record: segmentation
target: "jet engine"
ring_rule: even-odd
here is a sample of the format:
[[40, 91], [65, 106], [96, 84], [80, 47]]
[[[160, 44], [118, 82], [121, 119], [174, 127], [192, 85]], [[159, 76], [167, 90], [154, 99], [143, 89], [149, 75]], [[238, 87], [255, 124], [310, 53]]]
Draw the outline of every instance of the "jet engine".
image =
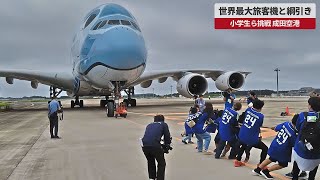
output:
[[189, 74], [188, 74], [179, 79], [177, 83], [177, 90], [179, 93], [180, 94], [185, 97], [191, 98], [195, 95], [202, 95], [206, 92], [208, 87], [208, 83], [206, 79], [202, 76], [198, 74], [191, 73]]
[[215, 84], [218, 89], [222, 91], [225, 91], [229, 89], [236, 90], [240, 89], [244, 84], [245, 80], [244, 76], [241, 73], [237, 72], [227, 72], [221, 75], [216, 79]]

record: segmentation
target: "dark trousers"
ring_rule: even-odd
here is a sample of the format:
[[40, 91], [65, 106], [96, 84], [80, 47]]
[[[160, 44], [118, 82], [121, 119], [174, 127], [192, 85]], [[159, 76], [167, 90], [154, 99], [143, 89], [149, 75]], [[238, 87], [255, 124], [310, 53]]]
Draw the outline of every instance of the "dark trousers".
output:
[[[163, 152], [162, 148], [144, 147], [143, 146], [143, 151], [145, 155], [148, 162], [148, 169], [149, 179], [153, 179], [157, 178], [157, 180], [164, 180], [165, 175], [165, 171], [166, 163], [164, 156], [164, 152]], [[156, 171], [156, 167], [155, 160], [157, 161], [158, 165], [158, 171]]]
[[[51, 137], [54, 137], [58, 135], [58, 116], [53, 116], [55, 115], [51, 116], [50, 115], [49, 121], [50, 119], [50, 133]], [[54, 130], [54, 136], [53, 133], [53, 128]]]
[[[267, 155], [268, 148], [261, 140], [256, 144], [251, 147], [254, 147], [258, 149], [261, 149], [262, 151], [260, 155], [260, 164], [266, 159]], [[241, 162], [242, 156], [244, 152], [249, 146], [246, 144], [244, 144], [240, 142], [237, 142], [241, 145], [239, 145], [240, 149], [238, 153], [237, 160]]]
[[[294, 161], [292, 173], [293, 177], [292, 179], [294, 180], [298, 180], [298, 175], [299, 177], [300, 170], [296, 162]], [[318, 166], [316, 167], [311, 171], [309, 173], [308, 180], [315, 180], [315, 177], [317, 172]]]
[[[230, 144], [231, 148], [230, 155], [229, 154], [229, 159], [235, 159], [236, 156], [238, 152], [237, 140], [232, 140], [234, 141], [227, 142]], [[226, 143], [226, 141], [220, 140], [216, 151], [215, 158], [220, 158], [220, 156], [222, 152], [225, 147]]]

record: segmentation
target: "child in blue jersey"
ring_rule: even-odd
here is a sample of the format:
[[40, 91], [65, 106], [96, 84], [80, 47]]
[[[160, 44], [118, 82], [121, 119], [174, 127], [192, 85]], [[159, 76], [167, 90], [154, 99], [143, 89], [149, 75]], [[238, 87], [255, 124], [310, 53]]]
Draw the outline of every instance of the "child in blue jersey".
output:
[[[220, 140], [219, 129], [218, 131], [219, 127], [219, 117], [222, 117], [223, 110], [216, 110], [215, 109], [214, 114], [211, 118], [211, 119], [205, 129], [207, 131], [205, 132], [211, 133], [215, 133], [217, 130], [217, 133], [214, 139], [215, 145], [217, 149], [218, 145], [218, 144]], [[215, 148], [214, 153], [216, 150]]]
[[237, 167], [244, 165], [245, 164], [241, 162], [242, 156], [244, 152], [247, 147], [254, 147], [262, 150], [262, 151], [260, 155], [260, 164], [266, 159], [268, 148], [261, 140], [260, 133], [260, 128], [263, 124], [264, 116], [261, 112], [262, 109], [264, 105], [263, 101], [256, 99], [253, 103], [253, 107], [246, 110], [245, 117], [243, 124], [240, 129], [238, 147], [240, 147], [237, 157], [234, 163], [234, 166]]
[[233, 106], [234, 101], [236, 97], [235, 94], [232, 94], [232, 90], [230, 89], [229, 89], [225, 92], [223, 93], [224, 97], [223, 99], [225, 103], [225, 109], [228, 108], [232, 108]]
[[199, 118], [199, 117], [201, 114], [202, 113], [197, 111], [200, 110], [196, 107], [192, 107], [190, 110], [189, 115], [187, 119], [184, 124], [185, 130], [185, 135], [186, 135], [182, 140], [183, 143], [186, 144], [194, 144], [191, 139], [192, 137], [193, 132], [191, 127], [188, 126], [190, 125], [186, 124], [193, 119]]
[[[211, 135], [207, 132], [204, 129], [204, 125], [207, 120], [211, 117], [213, 116], [213, 108], [211, 103], [206, 103], [205, 106], [203, 113], [195, 125], [195, 126], [192, 127], [192, 131], [195, 133], [197, 140], [197, 146], [198, 152], [203, 152], [203, 144], [204, 146], [205, 154], [208, 155], [214, 154], [213, 153], [209, 151], [209, 147], [211, 140]], [[204, 145], [203, 143], [204, 140]]]
[[229, 159], [235, 159], [237, 151], [238, 151], [236, 144], [237, 143], [236, 132], [236, 128], [238, 125], [238, 115], [237, 111], [239, 111], [242, 107], [241, 103], [238, 102], [234, 104], [233, 108], [227, 108], [224, 110], [222, 118], [218, 118], [220, 119], [219, 127], [220, 141], [217, 148], [215, 156], [216, 159], [219, 159], [222, 152], [225, 147], [226, 143], [227, 141], [232, 148], [229, 157]]
[[[268, 151], [269, 159], [264, 160], [257, 168], [252, 171], [254, 174], [263, 176], [267, 179], [273, 179], [273, 178], [270, 174], [271, 171], [273, 171], [281, 169], [288, 166], [288, 163], [292, 161], [291, 160], [292, 149], [295, 143], [297, 136], [297, 131], [295, 127], [298, 117], [298, 115], [295, 115], [292, 120], [292, 122], [285, 122], [278, 125], [273, 129], [277, 132], [278, 132], [277, 135], [271, 144]], [[275, 164], [269, 168], [265, 168], [271, 163], [273, 162], [278, 162], [278, 164]]]

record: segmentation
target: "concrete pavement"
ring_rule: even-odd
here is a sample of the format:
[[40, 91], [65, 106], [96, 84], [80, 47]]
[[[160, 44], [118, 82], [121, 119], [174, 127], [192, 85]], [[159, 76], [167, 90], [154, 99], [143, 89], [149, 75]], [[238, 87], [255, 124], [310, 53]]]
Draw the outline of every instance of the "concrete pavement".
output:
[[[258, 180], [263, 178], [250, 175], [251, 170], [259, 160], [259, 151], [253, 149], [248, 167], [235, 168], [232, 161], [223, 159], [216, 160], [213, 156], [205, 155], [197, 152], [194, 146], [181, 143], [180, 134], [183, 129], [182, 123], [192, 102], [188, 101], [169, 105], [157, 106], [148, 104], [129, 109], [129, 114], [127, 118], [107, 118], [104, 110], [99, 108], [69, 109], [65, 110], [65, 119], [59, 122], [60, 127], [59, 134], [63, 139], [50, 139], [46, 111], [34, 111], [12, 112], [3, 113], [0, 119], [0, 138], [1, 142], [0, 149], [0, 179], [8, 179], [12, 180], [21, 179], [69, 179], [92, 179], [123, 180], [127, 179], [136, 180], [148, 179], [146, 161], [139, 144], [139, 138], [143, 136], [145, 126], [151, 122], [154, 114], [161, 113], [165, 115], [173, 138], [173, 149], [166, 157], [167, 162], [166, 179], [171, 180], [181, 179], [186, 180], [199, 179], [197, 180], [217, 179]], [[279, 179], [286, 179], [281, 175], [292, 170], [290, 168], [276, 172]], [[273, 138], [269, 137], [264, 140], [268, 146]], [[209, 148], [214, 149], [213, 140]], [[272, 122], [266, 125], [271, 125], [276, 122]], [[281, 118], [278, 122], [285, 120]]]

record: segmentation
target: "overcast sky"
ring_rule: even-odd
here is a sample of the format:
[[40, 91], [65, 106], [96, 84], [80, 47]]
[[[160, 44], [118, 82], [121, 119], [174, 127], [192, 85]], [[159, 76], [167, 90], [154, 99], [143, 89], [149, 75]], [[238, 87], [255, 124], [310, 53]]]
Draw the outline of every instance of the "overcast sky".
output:
[[[189, 69], [240, 70], [253, 72], [247, 77], [244, 89], [276, 89], [276, 77], [275, 68], [280, 68], [280, 90], [297, 89], [306, 86], [320, 88], [320, 45], [319, 47], [320, 37], [319, 29], [311, 30], [215, 30], [213, 22], [214, 16], [213, 6], [215, 2], [241, 2], [233, 0], [214, 1], [210, 0], [126, 0], [114, 0], [110, 1], [96, 0], [23, 0], [0, 0], [0, 69], [30, 69], [48, 71], [72, 71], [71, 64], [70, 51], [72, 38], [86, 14], [92, 9], [101, 4], [109, 2], [117, 3], [128, 9], [136, 18], [142, 30], [148, 49], [147, 71], [169, 69]], [[13, 85], [6, 84], [5, 79], [1, 77], [0, 84], [0, 96], [9, 97], [16, 97], [36, 95], [49, 96], [49, 86], [40, 86], [35, 90], [31, 88], [30, 82], [20, 81], [15, 81]], [[170, 93], [170, 85], [176, 86], [172, 80], [160, 85], [156, 81], [149, 89], [136, 88], [138, 93], [152, 92], [153, 87], [156, 93]], [[243, 2], [317, 2], [308, 0], [289, 1], [261, 0], [247, 0]], [[209, 91], [217, 91], [213, 81], [209, 81]]]

